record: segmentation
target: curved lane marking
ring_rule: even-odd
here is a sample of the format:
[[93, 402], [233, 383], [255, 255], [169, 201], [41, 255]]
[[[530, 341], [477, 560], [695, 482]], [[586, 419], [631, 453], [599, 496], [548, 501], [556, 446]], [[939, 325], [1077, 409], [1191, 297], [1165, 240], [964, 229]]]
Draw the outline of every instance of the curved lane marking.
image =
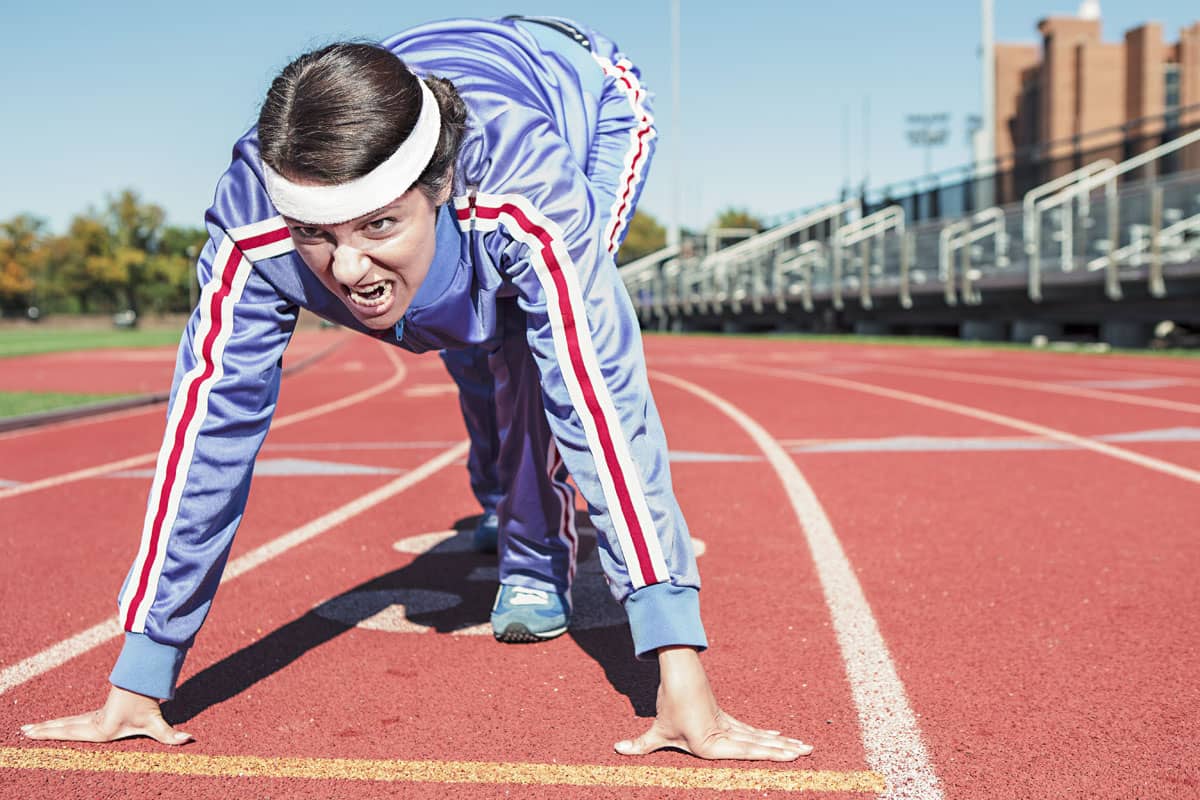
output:
[[[393, 373], [387, 380], [375, 386], [348, 396], [276, 419], [271, 423], [270, 430], [274, 431], [300, 422], [354, 405], [386, 392], [402, 382], [407, 374], [407, 369], [401, 360], [388, 348], [383, 351], [393, 366]], [[16, 486], [0, 490], [0, 500], [63, 485], [154, 462], [158, 456], [158, 450], [153, 452], [20, 484]]]
[[1088, 450], [1194, 483], [1200, 483], [1200, 471], [1195, 470], [1100, 441], [1013, 417], [923, 395], [862, 382], [792, 370], [780, 370], [721, 363], [715, 366], [722, 369], [751, 372], [757, 375], [774, 375], [831, 386], [893, 399], [964, 416], [1019, 430]]
[[905, 691], [868, 602], [825, 511], [792, 458], [764, 428], [739, 409], [708, 390], [673, 375], [652, 371], [651, 376], [702, 398], [728, 416], [754, 440], [777, 473], [789, 497], [813, 557], [847, 673], [863, 733], [863, 742], [869, 766], [887, 778], [888, 789], [878, 797], [894, 800], [940, 800], [943, 796]]
[[[439, 622], [420, 622], [419, 618], [442, 612], [450, 612], [464, 603], [464, 597], [447, 586], [435, 589], [403, 586], [397, 588], [353, 591], [322, 601], [313, 609], [316, 614], [336, 622], [378, 632], [408, 634], [425, 634], [436, 630], [455, 636], [493, 636], [490, 621], [477, 622], [460, 613], [459, 619], [444, 618]], [[576, 580], [573, 586], [574, 608], [569, 627], [572, 632], [624, 625], [628, 621], [624, 610], [613, 598], [604, 576], [597, 549], [593, 547], [587, 559], [580, 563]], [[470, 530], [450, 529], [408, 536], [391, 545], [397, 552], [422, 556], [480, 557], [474, 547]], [[474, 567], [463, 579], [469, 582], [499, 585], [499, 569], [494, 563]], [[704, 540], [692, 538], [695, 557], [700, 558], [707, 550]], [[576, 530], [581, 537], [595, 538], [596, 530], [589, 526], [581, 526]]]
[[1194, 414], [1200, 414], [1200, 404], [1153, 397], [1133, 395], [1107, 390], [1082, 386], [1069, 386], [1046, 382], [984, 374], [975, 374], [936, 369], [885, 364], [871, 364], [872, 369], [888, 372], [917, 375], [969, 383], [1039, 391], [1077, 397], [1142, 406]]

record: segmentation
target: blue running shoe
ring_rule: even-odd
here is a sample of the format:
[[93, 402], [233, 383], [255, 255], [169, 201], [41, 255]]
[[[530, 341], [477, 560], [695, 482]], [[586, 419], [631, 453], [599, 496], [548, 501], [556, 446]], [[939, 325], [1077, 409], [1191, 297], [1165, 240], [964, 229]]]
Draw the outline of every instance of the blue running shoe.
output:
[[570, 610], [565, 595], [519, 586], [501, 584], [490, 616], [495, 639], [507, 643], [528, 643], [552, 639], [564, 633], [568, 629]]
[[473, 533], [473, 545], [475, 550], [480, 553], [493, 554], [497, 552], [498, 544], [498, 516], [493, 512], [484, 514]]

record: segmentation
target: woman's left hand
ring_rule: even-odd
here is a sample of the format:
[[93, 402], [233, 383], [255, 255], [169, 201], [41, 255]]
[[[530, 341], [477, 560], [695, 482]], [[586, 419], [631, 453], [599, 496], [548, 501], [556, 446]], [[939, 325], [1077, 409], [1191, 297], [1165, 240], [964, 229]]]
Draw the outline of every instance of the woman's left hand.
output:
[[686, 647], [660, 649], [659, 656], [661, 678], [658, 694], [656, 719], [649, 729], [636, 739], [620, 741], [614, 747], [622, 755], [644, 755], [663, 748], [675, 748], [704, 759], [725, 759], [790, 761], [812, 753], [813, 747], [774, 730], [759, 729], [736, 720], [719, 707], [696, 651]]

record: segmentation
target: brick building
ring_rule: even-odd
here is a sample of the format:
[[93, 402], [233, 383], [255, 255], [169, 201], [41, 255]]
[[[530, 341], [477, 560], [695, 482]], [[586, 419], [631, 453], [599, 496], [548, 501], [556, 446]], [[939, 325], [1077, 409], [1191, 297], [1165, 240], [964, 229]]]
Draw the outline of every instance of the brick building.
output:
[[[1182, 29], [1174, 43], [1166, 41], [1161, 23], [1149, 22], [1126, 32], [1121, 42], [1103, 42], [1097, 4], [1086, 4], [1079, 17], [1048, 17], [1038, 24], [1042, 44], [997, 44], [995, 48], [995, 155], [1001, 164], [1017, 165], [1030, 161], [1053, 160], [1053, 167], [1044, 177], [1065, 173], [1081, 162], [1100, 155], [1128, 157], [1200, 125], [1200, 21]], [[1179, 166], [1200, 169], [1200, 163]]]

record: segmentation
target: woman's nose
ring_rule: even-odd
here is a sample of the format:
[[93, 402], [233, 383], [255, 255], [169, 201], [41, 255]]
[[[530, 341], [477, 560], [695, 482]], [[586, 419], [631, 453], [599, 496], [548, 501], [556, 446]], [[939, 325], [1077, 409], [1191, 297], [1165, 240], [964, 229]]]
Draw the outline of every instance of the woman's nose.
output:
[[332, 267], [333, 275], [338, 282], [348, 286], [354, 286], [365, 276], [370, 267], [370, 261], [362, 251], [346, 245], [338, 245], [334, 250]]

